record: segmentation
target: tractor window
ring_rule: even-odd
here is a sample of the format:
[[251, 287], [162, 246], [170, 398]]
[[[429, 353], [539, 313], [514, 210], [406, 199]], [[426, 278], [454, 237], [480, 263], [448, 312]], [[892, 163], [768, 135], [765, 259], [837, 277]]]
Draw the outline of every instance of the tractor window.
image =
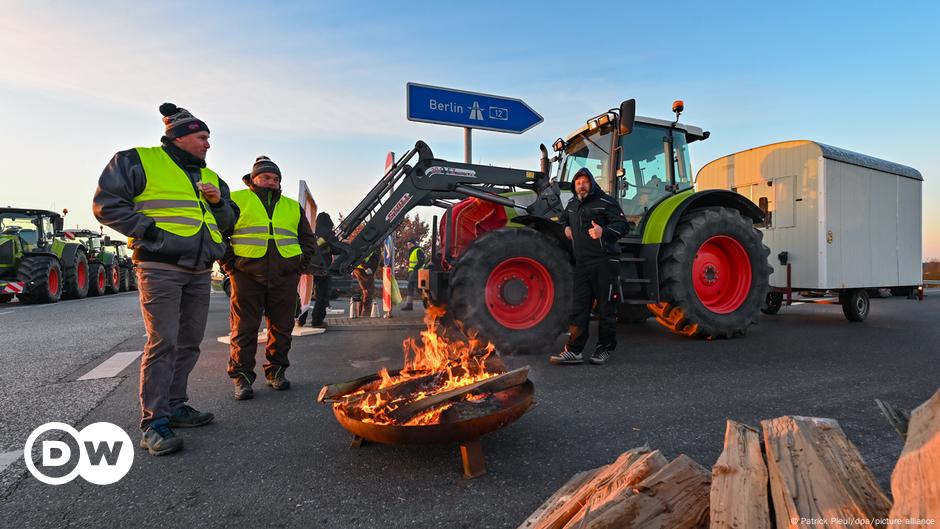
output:
[[[621, 138], [622, 155], [623, 181], [619, 188], [621, 205], [629, 220], [639, 223], [648, 208], [670, 193], [667, 190], [666, 158], [663, 139], [666, 129], [651, 125], [637, 123], [632, 133]], [[683, 131], [676, 131], [673, 139], [676, 157], [675, 177], [679, 190], [692, 187], [687, 143]]]
[[579, 169], [584, 168], [590, 170], [600, 188], [605, 191], [610, 192], [609, 183], [610, 179], [608, 174], [612, 128], [608, 126], [592, 133], [585, 133], [571, 141], [567, 148], [564, 164], [561, 174], [561, 181], [570, 182]]
[[8, 235], [14, 234], [20, 237], [22, 241], [31, 246], [35, 246], [38, 240], [39, 226], [35, 225], [33, 217], [16, 214], [12, 214], [4, 217], [0, 217], [0, 233]]

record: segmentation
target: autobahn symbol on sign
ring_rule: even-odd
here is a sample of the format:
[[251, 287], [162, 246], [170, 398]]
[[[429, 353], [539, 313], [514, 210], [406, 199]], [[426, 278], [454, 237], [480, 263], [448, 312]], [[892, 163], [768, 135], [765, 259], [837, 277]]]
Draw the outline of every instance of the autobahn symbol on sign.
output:
[[412, 83], [408, 83], [406, 97], [408, 120], [462, 127], [520, 134], [542, 122], [543, 118], [523, 101], [519, 99]]

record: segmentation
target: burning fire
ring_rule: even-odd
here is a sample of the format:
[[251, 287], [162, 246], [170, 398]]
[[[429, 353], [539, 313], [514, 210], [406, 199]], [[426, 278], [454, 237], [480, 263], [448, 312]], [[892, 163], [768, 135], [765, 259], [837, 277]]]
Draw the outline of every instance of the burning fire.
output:
[[[418, 339], [408, 338], [403, 342], [404, 368], [391, 374], [385, 367], [379, 373], [379, 379], [346, 396], [333, 405], [345, 413], [364, 422], [387, 425], [394, 424], [413, 426], [437, 424], [444, 412], [455, 405], [456, 401], [449, 401], [421, 412], [403, 422], [398, 421], [390, 414], [404, 405], [441, 393], [463, 387], [499, 375], [502, 369], [492, 367], [495, 348], [490, 342], [485, 344], [473, 337], [466, 340], [449, 339], [443, 330], [438, 330], [437, 322], [445, 313], [444, 309], [431, 306], [427, 310], [424, 318], [425, 328]], [[489, 395], [485, 394], [468, 394], [461, 400], [469, 402], [481, 402]]]

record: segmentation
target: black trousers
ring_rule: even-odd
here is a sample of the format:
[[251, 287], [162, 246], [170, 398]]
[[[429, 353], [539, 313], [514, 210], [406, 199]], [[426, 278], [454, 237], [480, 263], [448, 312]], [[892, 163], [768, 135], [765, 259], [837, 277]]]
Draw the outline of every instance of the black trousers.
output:
[[326, 310], [330, 301], [330, 278], [328, 274], [323, 276], [314, 276], [314, 295], [315, 301], [311, 316], [313, 325], [322, 324], [326, 316]]
[[582, 352], [589, 337], [589, 329], [591, 310], [595, 303], [599, 320], [598, 331], [598, 344], [612, 349], [616, 347], [617, 304], [619, 299], [619, 279], [612, 268], [619, 263], [604, 261], [600, 263], [576, 267], [573, 284], [573, 298], [570, 334], [567, 348], [574, 352]]
[[231, 332], [231, 349], [227, 372], [231, 378], [244, 377], [253, 383], [255, 377], [254, 369], [258, 342], [257, 336], [262, 318], [267, 320], [268, 337], [265, 349], [265, 362], [262, 367], [266, 377], [272, 378], [284, 372], [289, 365], [288, 354], [291, 347], [299, 274], [288, 275], [273, 285], [265, 285], [255, 280], [251, 275], [236, 270], [230, 275], [232, 288], [230, 320]]
[[411, 272], [408, 273], [407, 293], [408, 298], [414, 298], [418, 282], [418, 270], [416, 269]]

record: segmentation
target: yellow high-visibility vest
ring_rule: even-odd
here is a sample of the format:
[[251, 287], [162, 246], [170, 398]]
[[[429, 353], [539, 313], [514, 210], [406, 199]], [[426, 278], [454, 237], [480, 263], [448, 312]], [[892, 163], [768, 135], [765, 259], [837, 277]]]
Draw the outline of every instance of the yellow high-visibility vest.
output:
[[[162, 147], [135, 148], [139, 155], [146, 178], [146, 186], [142, 193], [134, 197], [135, 211], [154, 219], [158, 228], [181, 237], [192, 237], [199, 233], [203, 225], [207, 227], [214, 242], [221, 243], [222, 237], [210, 206], [199, 191], [195, 189], [189, 175], [171, 159]], [[201, 168], [201, 182], [209, 183], [220, 189], [219, 176], [209, 168]]]
[[[422, 253], [425, 251], [419, 247], [415, 247], [411, 252], [409, 256], [409, 261], [407, 270], [409, 273], [414, 271], [418, 266], [418, 260], [419, 252]], [[423, 263], [421, 268], [425, 268], [428, 263]]]
[[238, 206], [240, 213], [230, 240], [235, 255], [240, 257], [259, 258], [266, 254], [269, 240], [274, 240], [279, 253], [284, 258], [296, 257], [302, 253], [298, 237], [298, 227], [301, 221], [300, 204], [296, 201], [281, 195], [274, 208], [273, 214], [270, 218], [262, 201], [254, 191], [247, 189], [231, 193], [231, 200]]

